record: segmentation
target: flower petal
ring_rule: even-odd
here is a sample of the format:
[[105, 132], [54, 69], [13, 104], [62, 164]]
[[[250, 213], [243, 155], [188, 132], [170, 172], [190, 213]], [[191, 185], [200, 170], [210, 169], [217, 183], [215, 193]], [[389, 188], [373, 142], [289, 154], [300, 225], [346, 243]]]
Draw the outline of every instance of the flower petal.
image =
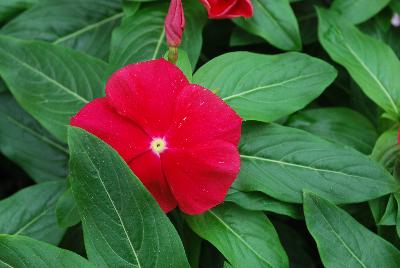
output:
[[141, 180], [144, 185], [149, 191], [157, 201], [161, 207], [165, 212], [169, 212], [177, 206], [177, 202], [171, 192], [168, 184], [164, 176], [163, 172], [161, 168], [161, 162], [160, 157], [155, 154], [151, 151], [149, 151], [131, 161], [129, 165], [137, 177]]
[[82, 108], [71, 120], [71, 125], [82, 128], [98, 137], [107, 143], [117, 151], [125, 161], [129, 161], [131, 159], [144, 152], [149, 150], [150, 138], [145, 132], [133, 123], [133, 122], [117, 113], [109, 104], [105, 97], [94, 100]]
[[115, 72], [108, 81], [106, 88], [106, 93], [111, 105], [117, 109], [119, 113], [130, 118], [136, 122], [151, 136], [154, 137], [163, 135], [170, 125], [172, 118], [177, 97], [189, 82], [179, 68], [163, 59], [150, 61], [129, 65]]
[[222, 19], [240, 17], [242, 16], [248, 18], [253, 16], [253, 8], [252, 4], [250, 0], [200, 0], [207, 10], [209, 18], [214, 19]]
[[227, 192], [239, 172], [240, 166], [240, 159], [237, 147], [229, 143], [222, 141], [213, 141], [190, 149], [169, 149], [162, 153], [161, 157], [163, 169], [171, 190], [181, 210], [188, 214], [199, 214], [223, 202]]
[[240, 138], [242, 121], [235, 111], [231, 108], [216, 95], [209, 90], [197, 85], [188, 85], [178, 98], [175, 112], [173, 122], [170, 129], [165, 136], [168, 148], [184, 148], [214, 140], [223, 140], [238, 146]]

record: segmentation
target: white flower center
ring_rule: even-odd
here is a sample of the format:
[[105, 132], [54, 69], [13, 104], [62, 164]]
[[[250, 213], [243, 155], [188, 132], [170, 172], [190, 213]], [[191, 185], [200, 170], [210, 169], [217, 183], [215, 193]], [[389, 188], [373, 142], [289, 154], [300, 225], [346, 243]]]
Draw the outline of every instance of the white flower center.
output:
[[166, 148], [166, 143], [164, 139], [160, 138], [153, 138], [152, 142], [151, 143], [150, 147], [154, 153], [156, 153], [158, 155], [163, 152]]

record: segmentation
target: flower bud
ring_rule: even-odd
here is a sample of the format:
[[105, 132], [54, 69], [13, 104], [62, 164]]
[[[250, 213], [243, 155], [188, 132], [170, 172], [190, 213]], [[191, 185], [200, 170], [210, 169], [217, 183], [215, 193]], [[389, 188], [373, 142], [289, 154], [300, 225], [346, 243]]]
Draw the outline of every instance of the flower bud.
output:
[[177, 47], [181, 44], [183, 31], [185, 26], [185, 20], [183, 8], [181, 0], [171, 0], [169, 8], [168, 13], [165, 20], [165, 27], [167, 43], [169, 47]]

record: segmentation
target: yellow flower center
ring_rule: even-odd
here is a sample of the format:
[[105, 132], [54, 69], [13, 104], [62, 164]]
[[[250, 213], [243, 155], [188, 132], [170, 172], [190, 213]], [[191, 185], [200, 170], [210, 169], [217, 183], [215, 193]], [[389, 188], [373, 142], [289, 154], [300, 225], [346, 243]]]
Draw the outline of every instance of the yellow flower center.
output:
[[164, 139], [160, 138], [154, 138], [151, 143], [151, 146], [150, 146], [154, 153], [158, 154], [158, 155], [163, 152], [166, 148], [166, 143]]

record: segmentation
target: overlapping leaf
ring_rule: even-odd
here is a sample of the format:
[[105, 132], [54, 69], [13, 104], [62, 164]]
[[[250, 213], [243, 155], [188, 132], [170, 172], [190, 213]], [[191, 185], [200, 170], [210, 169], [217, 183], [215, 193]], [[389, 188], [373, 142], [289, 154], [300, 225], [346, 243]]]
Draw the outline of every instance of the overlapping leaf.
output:
[[132, 172], [117, 152], [100, 140], [81, 129], [70, 127], [69, 132], [69, 143], [71, 154], [71, 163], [70, 161], [72, 191], [80, 213], [84, 230], [86, 250], [90, 261], [98, 267], [120, 266], [129, 267], [183, 267], [189, 267], [182, 244], [176, 231], [171, 223], [154, 199]]
[[330, 8], [335, 11], [346, 20], [352, 23], [360, 23], [368, 19], [376, 14], [386, 6], [391, 0], [376, 0], [372, 1], [368, 0], [358, 0], [354, 1], [342, 0], [334, 0]]
[[7, 199], [0, 201], [0, 233], [5, 234], [22, 235], [31, 237], [40, 240], [56, 244], [60, 241], [65, 231], [58, 226], [55, 212], [56, 202], [65, 190], [66, 186], [65, 180], [64, 181], [48, 182], [43, 183], [23, 189]]
[[244, 52], [235, 52], [222, 55], [210, 61], [201, 67], [194, 75], [194, 82], [214, 91], [237, 112], [243, 119], [270, 122], [292, 113], [302, 108], [320, 95], [323, 91], [335, 78], [336, 72], [332, 66], [320, 60], [307, 55], [294, 52], [276, 55], [266, 55]]
[[307, 226], [317, 244], [320, 255], [325, 267], [389, 267], [399, 267], [400, 263], [400, 252], [391, 244], [369, 230], [359, 223], [344, 211], [331, 203], [311, 193], [304, 194], [304, 209]]
[[71, 117], [77, 113], [84, 105], [94, 98], [104, 96], [104, 90], [102, 82], [106, 66], [104, 62], [91, 57], [66, 48], [37, 41], [21, 41], [10, 37], [0, 36], [0, 75], [5, 81], [13, 95], [22, 107], [27, 111], [55, 136], [62, 141], [66, 141], [66, 127], [69, 123]]
[[260, 191], [277, 199], [288, 202], [302, 203], [302, 190], [310, 190], [336, 203], [354, 203], [373, 199], [398, 190], [400, 185], [387, 171], [366, 156], [351, 148], [330, 142], [301, 130], [272, 124], [245, 123], [239, 150], [241, 155], [241, 171], [233, 187], [243, 191]]

